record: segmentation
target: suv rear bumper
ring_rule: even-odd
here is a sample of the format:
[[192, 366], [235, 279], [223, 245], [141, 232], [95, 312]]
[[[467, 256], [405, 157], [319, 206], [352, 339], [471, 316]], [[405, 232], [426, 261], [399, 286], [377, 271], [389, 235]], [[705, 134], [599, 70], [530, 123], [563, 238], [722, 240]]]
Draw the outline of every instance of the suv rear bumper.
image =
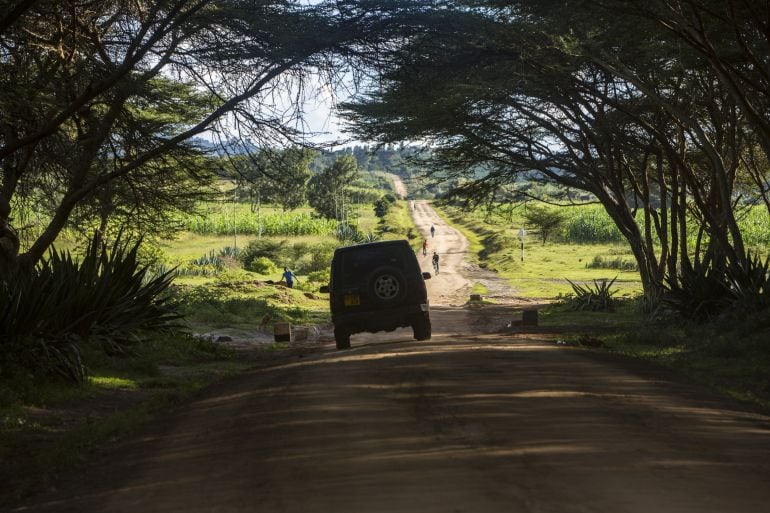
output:
[[407, 327], [411, 326], [415, 319], [419, 316], [429, 320], [429, 306], [426, 302], [425, 304], [413, 304], [395, 309], [359, 312], [348, 312], [337, 314], [332, 316], [332, 321], [336, 327], [344, 326], [346, 330], [350, 333], [390, 331], [400, 327]]

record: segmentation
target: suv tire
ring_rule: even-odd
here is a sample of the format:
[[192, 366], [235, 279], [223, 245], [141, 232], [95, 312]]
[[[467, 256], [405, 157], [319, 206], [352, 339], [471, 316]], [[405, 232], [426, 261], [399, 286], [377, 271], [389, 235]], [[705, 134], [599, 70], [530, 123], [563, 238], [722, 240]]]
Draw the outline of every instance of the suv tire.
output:
[[334, 334], [336, 345], [337, 350], [350, 349], [351, 346], [350, 341], [350, 334], [348, 330], [343, 326], [335, 326], [334, 330]]
[[406, 281], [402, 272], [398, 268], [387, 266], [383, 266], [374, 270], [370, 275], [368, 281], [368, 289], [371, 300], [376, 304], [387, 305], [395, 304], [404, 298], [406, 291]]
[[431, 340], [431, 325], [430, 320], [424, 317], [420, 316], [415, 318], [412, 324], [414, 339], [420, 341]]

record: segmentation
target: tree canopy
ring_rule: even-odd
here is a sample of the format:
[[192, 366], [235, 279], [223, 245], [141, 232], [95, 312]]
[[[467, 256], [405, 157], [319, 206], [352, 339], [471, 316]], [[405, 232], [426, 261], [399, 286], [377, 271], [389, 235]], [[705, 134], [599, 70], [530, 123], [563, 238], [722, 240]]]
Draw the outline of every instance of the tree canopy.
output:
[[[645, 290], [651, 297], [679, 284], [682, 273], [704, 268], [746, 268], [750, 259], [736, 222], [742, 207], [762, 202], [769, 209], [767, 152], [763, 140], [767, 115], [763, 71], [768, 65], [766, 30], [767, 7], [751, 9], [746, 2], [676, 1], [631, 2], [618, 0], [574, 2], [522, 0], [508, 1], [458, 2], [425, 16], [419, 34], [391, 53], [377, 86], [347, 105], [347, 116], [360, 137], [387, 143], [409, 140], [424, 140], [435, 147], [435, 176], [458, 179], [453, 195], [479, 201], [528, 195], [520, 186], [527, 181], [542, 181], [563, 187], [563, 202], [573, 202], [574, 191], [587, 191], [601, 202], [632, 248], [638, 263]], [[746, 89], [734, 85], [747, 80], [764, 92], [744, 99]]]
[[344, 155], [337, 158], [335, 162], [311, 178], [309, 184], [309, 203], [320, 215], [328, 219], [334, 219], [344, 222], [351, 216], [351, 209], [350, 186], [360, 175], [355, 158], [351, 155]]
[[[82, 221], [89, 213], [121, 202], [128, 212], [138, 212], [152, 204], [170, 204], [185, 209], [190, 189], [208, 183], [210, 172], [200, 159], [206, 152], [191, 139], [204, 132], [235, 133], [268, 146], [296, 138], [302, 111], [294, 94], [306, 87], [308, 74], [317, 74], [331, 82], [350, 59], [371, 60], [380, 46], [402, 35], [413, 14], [423, 9], [424, 3], [400, 0], [319, 2], [311, 4], [280, 0], [162, 0], [126, 2], [116, 1], [36, 0], [4, 3], [0, 23], [0, 213], [0, 273], [36, 263], [77, 213]], [[29, 246], [20, 247], [17, 220], [23, 212], [22, 203], [43, 213], [49, 223]], [[176, 183], [179, 194], [162, 183]], [[146, 201], [154, 193], [159, 203]]]

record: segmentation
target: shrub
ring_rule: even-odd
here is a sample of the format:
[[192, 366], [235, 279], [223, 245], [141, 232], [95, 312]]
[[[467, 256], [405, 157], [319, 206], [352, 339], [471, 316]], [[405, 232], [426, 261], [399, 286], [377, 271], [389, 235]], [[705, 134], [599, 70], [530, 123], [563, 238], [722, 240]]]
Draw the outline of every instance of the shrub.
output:
[[307, 281], [317, 283], [324, 284], [328, 284], [330, 280], [330, 271], [328, 267], [326, 269], [312, 272], [307, 275]]
[[215, 276], [221, 272], [222, 266], [186, 264], [184, 264], [177, 267], [174, 273], [175, 276], [204, 276], [206, 277]]
[[309, 247], [307, 253], [301, 258], [296, 260], [294, 265], [298, 272], [304, 274], [308, 274], [321, 271], [328, 272], [330, 266], [333, 253], [336, 247], [336, 244], [325, 243], [327, 244], [320, 244]]
[[592, 261], [586, 264], [586, 268], [606, 269], [610, 269], [626, 271], [638, 271], [638, 264], [634, 261], [625, 259], [619, 256], [611, 259], [606, 259], [600, 255], [596, 255]]
[[227, 268], [237, 267], [238, 263], [236, 258], [240, 251], [234, 248], [228, 246], [216, 252], [213, 250], [208, 253], [189, 262], [181, 265], [177, 268], [175, 274], [179, 276], [215, 276]]
[[274, 262], [283, 260], [288, 248], [288, 240], [277, 241], [272, 239], [252, 240], [239, 254], [239, 258], [242, 264], [245, 269], [251, 269], [253, 261], [258, 258], [263, 257], [267, 258]]
[[745, 266], [733, 266], [728, 269], [725, 275], [734, 301], [733, 308], [736, 312], [752, 313], [770, 310], [770, 257], [763, 260], [757, 255], [749, 254]]
[[268, 258], [263, 256], [252, 259], [247, 269], [253, 272], [264, 275], [276, 274], [279, 268], [275, 263]]
[[219, 250], [218, 256], [221, 258], [228, 258], [237, 259], [241, 251], [239, 248], [229, 246], [225, 246]]
[[376, 216], [382, 219], [387, 215], [390, 210], [392, 203], [387, 201], [384, 197], [377, 200], [374, 204], [374, 211]]
[[221, 256], [215, 254], [214, 249], [208, 255], [204, 255], [194, 260], [191, 264], [193, 266], [208, 266], [213, 267], [218, 270], [221, 270], [224, 266], [224, 264]]
[[345, 223], [339, 223], [336, 234], [338, 241], [343, 244], [359, 244], [379, 241], [382, 238], [378, 234], [371, 232], [363, 233], [356, 226]]
[[[279, 241], [264, 239], [251, 242], [240, 254], [241, 261], [245, 269], [262, 274], [269, 274], [284, 266], [290, 267], [298, 273], [303, 274], [326, 269], [330, 266], [333, 251], [337, 247], [337, 243], [327, 242], [313, 244], [302, 241], [291, 244], [285, 240]], [[255, 261], [261, 258], [267, 259], [276, 268], [271, 271], [269, 265], [264, 260], [257, 262]]]

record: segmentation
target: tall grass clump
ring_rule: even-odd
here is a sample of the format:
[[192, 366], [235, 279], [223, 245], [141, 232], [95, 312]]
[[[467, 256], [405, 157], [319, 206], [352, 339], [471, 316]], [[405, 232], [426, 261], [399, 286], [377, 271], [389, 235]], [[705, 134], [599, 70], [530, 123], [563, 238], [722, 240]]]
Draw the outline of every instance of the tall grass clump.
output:
[[636, 261], [626, 259], [620, 256], [617, 256], [613, 258], [606, 258], [601, 255], [596, 255], [591, 262], [586, 264], [586, 268], [597, 269], [609, 269], [625, 271], [638, 271], [638, 265]]
[[90, 238], [84, 257], [76, 259], [68, 252], [51, 251], [47, 259], [31, 271], [17, 273], [0, 280], [0, 374], [8, 375], [22, 369], [37, 375], [55, 375], [80, 384], [87, 374], [81, 358], [81, 346], [89, 342], [111, 354], [123, 354], [139, 333], [167, 328], [179, 316], [169, 303], [166, 292], [171, 282], [171, 270], [151, 277], [146, 266], [138, 262], [139, 243], [129, 244], [117, 239], [111, 248], [99, 243], [99, 237]]

